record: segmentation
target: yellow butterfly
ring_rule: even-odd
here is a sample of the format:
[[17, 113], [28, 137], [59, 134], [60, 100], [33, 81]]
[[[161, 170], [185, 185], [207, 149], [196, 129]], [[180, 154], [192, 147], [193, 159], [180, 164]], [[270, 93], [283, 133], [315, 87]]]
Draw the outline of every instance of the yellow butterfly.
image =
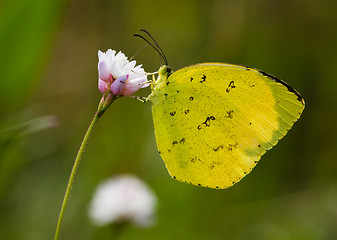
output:
[[174, 179], [199, 186], [221, 189], [227, 188], [238, 182], [254, 168], [263, 154], [277, 144], [279, 140], [285, 136], [288, 131], [299, 118], [305, 106], [304, 101], [300, 94], [286, 83], [262, 71], [253, 68], [237, 65], [221, 63], [202, 63], [183, 68], [173, 73], [168, 65], [162, 66], [158, 72], [158, 78], [152, 83], [152, 92], [147, 99], [153, 103], [152, 110], [157, 146], [160, 154], [170, 174]]

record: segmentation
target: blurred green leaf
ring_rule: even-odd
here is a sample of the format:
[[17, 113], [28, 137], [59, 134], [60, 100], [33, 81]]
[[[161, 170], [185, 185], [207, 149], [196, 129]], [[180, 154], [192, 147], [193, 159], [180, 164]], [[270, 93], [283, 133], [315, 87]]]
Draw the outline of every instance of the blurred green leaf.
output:
[[0, 3], [0, 51], [1, 55], [0, 64], [0, 109], [14, 106], [25, 99], [39, 82], [39, 74], [43, 70], [51, 45], [51, 41], [55, 35], [55, 29], [59, 24], [64, 10], [63, 5], [66, 0], [51, 0], [47, 1], [41, 0], [32, 1], [26, 0], [8, 0]]

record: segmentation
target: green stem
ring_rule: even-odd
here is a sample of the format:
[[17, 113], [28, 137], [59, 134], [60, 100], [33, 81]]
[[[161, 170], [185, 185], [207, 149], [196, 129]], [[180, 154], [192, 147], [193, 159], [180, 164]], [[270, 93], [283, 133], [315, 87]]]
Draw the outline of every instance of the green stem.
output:
[[63, 220], [66, 207], [69, 200], [70, 195], [75, 177], [77, 171], [79, 166], [80, 161], [86, 145], [93, 129], [97, 121], [102, 115], [104, 112], [100, 111], [100, 107], [99, 107], [94, 116], [86, 132], [79, 149], [74, 162], [69, 179], [65, 193], [63, 200], [63, 201], [59, 215], [56, 229], [55, 233], [54, 240], [58, 240], [61, 227]]
[[111, 104], [118, 96], [112, 95], [112, 94], [108, 92], [103, 95], [103, 96], [99, 104], [98, 109], [95, 114], [86, 132], [79, 149], [74, 162], [69, 179], [61, 208], [59, 215], [56, 229], [55, 233], [54, 240], [58, 240], [62, 223], [64, 217], [64, 213], [69, 199], [72, 188], [76, 173], [78, 169], [80, 161], [86, 145], [93, 129], [97, 121], [104, 113]]
[[80, 161], [86, 145], [88, 141], [90, 135], [92, 131], [95, 124], [99, 118], [99, 111], [97, 111], [89, 126], [80, 146], [72, 168], [68, 183], [61, 208], [58, 219], [57, 226], [54, 238], [54, 240], [58, 239], [62, 223], [64, 217], [64, 213], [68, 202], [73, 184], [77, 170], [79, 166]]

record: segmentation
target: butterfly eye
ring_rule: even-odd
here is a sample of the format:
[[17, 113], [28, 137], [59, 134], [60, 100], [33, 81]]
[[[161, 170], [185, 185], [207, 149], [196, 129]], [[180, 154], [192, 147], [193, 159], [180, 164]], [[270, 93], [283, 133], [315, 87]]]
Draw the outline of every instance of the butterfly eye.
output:
[[172, 74], [172, 70], [170, 66], [167, 66], [167, 71], [168, 75], [171, 75]]

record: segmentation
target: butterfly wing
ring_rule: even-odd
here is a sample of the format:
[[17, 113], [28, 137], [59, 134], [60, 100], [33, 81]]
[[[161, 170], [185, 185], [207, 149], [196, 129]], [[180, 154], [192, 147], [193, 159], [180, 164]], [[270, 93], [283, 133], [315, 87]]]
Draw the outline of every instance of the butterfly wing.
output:
[[284, 136], [301, 114], [304, 108], [304, 102], [299, 93], [284, 82], [256, 69], [236, 65], [217, 63], [204, 63], [181, 69], [171, 75], [154, 90], [150, 99], [153, 103], [152, 109], [157, 145], [160, 154], [163, 159], [170, 174], [175, 179], [196, 185], [213, 188], [227, 188], [239, 181], [252, 170], [264, 153], [275, 145]]

